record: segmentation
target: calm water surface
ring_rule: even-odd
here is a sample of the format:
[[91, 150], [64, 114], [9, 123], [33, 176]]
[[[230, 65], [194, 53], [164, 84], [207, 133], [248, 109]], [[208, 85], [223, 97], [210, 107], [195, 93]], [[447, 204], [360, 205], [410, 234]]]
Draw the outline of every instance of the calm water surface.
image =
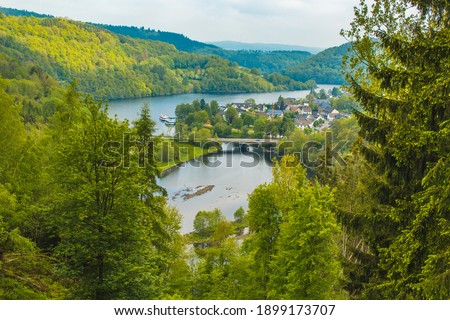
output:
[[[173, 205], [178, 208], [183, 217], [182, 232], [187, 233], [193, 230], [193, 221], [198, 211], [219, 208], [229, 220], [233, 220], [233, 213], [240, 207], [247, 209], [247, 196], [260, 184], [271, 180], [272, 162], [262, 153], [241, 154], [237, 151], [233, 153], [207, 156], [197, 160], [193, 160], [173, 170], [166, 176], [159, 180], [159, 184], [168, 191], [169, 199], [169, 204]], [[212, 190], [202, 195], [188, 199], [184, 199], [183, 195], [191, 194], [207, 186], [214, 186]]]

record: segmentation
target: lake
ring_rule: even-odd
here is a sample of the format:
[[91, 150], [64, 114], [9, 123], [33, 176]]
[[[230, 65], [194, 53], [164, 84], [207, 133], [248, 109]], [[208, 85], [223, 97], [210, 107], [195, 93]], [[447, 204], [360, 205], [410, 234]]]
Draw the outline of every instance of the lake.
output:
[[[172, 131], [159, 120], [159, 114], [165, 114], [169, 116], [175, 116], [175, 109], [178, 104], [187, 103], [191, 103], [195, 100], [205, 99], [206, 103], [215, 100], [221, 105], [225, 105], [229, 103], [233, 103], [243, 102], [247, 99], [251, 98], [255, 99], [256, 103], [270, 103], [277, 102], [280, 95], [286, 98], [303, 98], [309, 94], [310, 90], [302, 90], [298, 91], [273, 92], [265, 93], [253, 93], [231, 94], [184, 94], [169, 96], [151, 97], [117, 100], [109, 102], [109, 114], [112, 116], [116, 115], [120, 119], [125, 119], [132, 120], [136, 119], [144, 103], [149, 103], [151, 114], [156, 123], [156, 134], [165, 134], [172, 135]], [[319, 85], [317, 91], [321, 89], [330, 90], [336, 86], [332, 85]]]
[[[175, 206], [183, 217], [181, 233], [190, 233], [193, 229], [193, 221], [198, 211], [219, 208], [229, 220], [233, 220], [233, 213], [240, 207], [247, 209], [248, 205], [247, 201], [248, 195], [260, 184], [271, 181], [272, 175], [272, 165], [267, 155], [260, 150], [243, 155], [239, 152], [230, 152], [216, 155], [212, 155], [191, 161], [180, 167], [173, 168], [168, 174], [158, 180], [159, 184], [167, 190], [169, 204]], [[215, 99], [221, 106], [234, 102], [243, 102], [247, 99], [252, 98], [258, 103], [269, 103], [276, 102], [279, 96], [295, 98], [303, 98], [309, 94], [309, 90], [298, 91], [240, 94], [186, 94], [170, 96], [141, 98], [115, 101], [110, 102], [109, 111], [110, 115], [117, 115], [119, 119], [135, 120], [142, 106], [146, 101], [150, 106], [151, 114], [157, 125], [157, 133], [171, 134], [167, 127], [158, 120], [161, 113], [173, 116], [177, 105], [183, 103], [190, 103], [194, 100], [203, 98], [208, 102]], [[191, 197], [185, 197], [209, 186], [211, 190], [200, 195]], [[332, 89], [333, 85], [319, 85], [318, 90], [323, 89], [327, 90]]]

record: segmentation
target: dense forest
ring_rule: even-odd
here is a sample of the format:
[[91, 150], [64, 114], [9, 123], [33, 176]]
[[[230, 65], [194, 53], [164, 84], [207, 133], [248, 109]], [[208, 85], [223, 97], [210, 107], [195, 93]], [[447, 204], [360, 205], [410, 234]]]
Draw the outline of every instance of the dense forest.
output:
[[147, 41], [120, 36], [91, 25], [64, 19], [25, 17], [2, 17], [0, 21], [0, 52], [11, 60], [17, 60], [34, 63], [56, 80], [70, 82], [76, 78], [80, 89], [96, 98], [106, 98], [110, 99], [154, 95], [162, 95], [191, 92], [261, 92], [277, 90], [306, 89], [307, 85], [282, 76], [278, 77], [276, 85], [256, 72], [240, 67], [236, 64], [215, 56], [192, 54], [176, 50], [172, 45], [157, 41]]
[[[119, 26], [93, 23], [100, 28], [108, 30], [116, 34], [138, 39], [160, 41], [174, 45], [178, 50], [197, 54], [209, 55], [213, 54], [250, 69], [254, 68], [259, 69], [261, 74], [267, 73], [279, 77], [280, 72], [294, 80], [305, 82], [309, 80], [313, 80], [317, 83], [326, 84], [343, 84], [345, 80], [341, 73], [341, 62], [343, 55], [348, 54], [349, 43], [341, 46], [328, 49], [318, 54], [314, 55], [304, 50], [287, 50], [283, 51], [275, 50], [262, 51], [258, 50], [226, 50], [213, 45], [204, 43], [190, 39], [181, 34], [141, 27]], [[51, 18], [51, 16], [20, 10], [4, 8], [0, 7], [0, 11], [9, 16], [30, 16], [42, 18]], [[292, 85], [288, 85], [289, 89], [296, 88]]]
[[[174, 48], [163, 44], [147, 47], [142, 42], [86, 30], [86, 25], [58, 19], [0, 18], [0, 36], [9, 46], [1, 44], [0, 112], [0, 299], [450, 299], [450, 109], [449, 102], [450, 84], [449, 7], [447, 1], [375, 1], [373, 9], [363, 3], [355, 12], [354, 24], [342, 34], [352, 41], [352, 49], [356, 54], [344, 59], [348, 89], [361, 106], [350, 119], [337, 120], [329, 132], [317, 133], [291, 129], [285, 135], [293, 142], [274, 166], [272, 181], [257, 187], [248, 197], [248, 210], [236, 210], [233, 221], [227, 221], [219, 210], [197, 212], [191, 235], [180, 235], [180, 214], [167, 204], [166, 191], [157, 185], [158, 170], [151, 147], [162, 138], [154, 136], [154, 122], [149, 116], [148, 106], [144, 106], [134, 123], [109, 117], [106, 104], [77, 89], [77, 84], [59, 81], [66, 71], [81, 75], [95, 69], [88, 59], [78, 61], [76, 49], [56, 57], [56, 50], [44, 54], [38, 47], [51, 48], [50, 43], [64, 51], [65, 42], [100, 61], [100, 56], [109, 51], [108, 62], [117, 63], [118, 70], [128, 70], [130, 58], [144, 46], [150, 60], [152, 52], [176, 52]], [[177, 108], [178, 117], [192, 117], [191, 127], [207, 125], [214, 113], [219, 114], [218, 105], [199, 102]], [[312, 163], [304, 162], [305, 147], [321, 145]], [[130, 55], [114, 54], [116, 50], [94, 52], [103, 41], [120, 52], [128, 50]], [[77, 47], [80, 34], [93, 43], [91, 47]], [[333, 146], [347, 140], [338, 157]], [[225, 120], [232, 125], [235, 115], [230, 113]], [[170, 86], [170, 81], [163, 77], [159, 85]], [[18, 39], [27, 34], [27, 47]], [[407, 13], [410, 6], [416, 9], [414, 14]], [[94, 42], [93, 34], [104, 37]], [[126, 45], [115, 47], [122, 39]], [[12, 52], [24, 54], [14, 58]]]
[[327, 49], [319, 53], [314, 55], [306, 51], [290, 50], [281, 51], [277, 50], [266, 51], [254, 50], [227, 50], [211, 45], [192, 40], [180, 34], [135, 27], [118, 26], [95, 24], [98, 26], [118, 34], [140, 39], [144, 39], [157, 40], [173, 44], [178, 50], [209, 55], [213, 54], [250, 69], [254, 68], [258, 69], [263, 73], [281, 73], [289, 77], [294, 80], [305, 82], [309, 80], [313, 80], [317, 83], [326, 84], [344, 84], [345, 80], [341, 73], [342, 66], [341, 65], [342, 57], [347, 54], [352, 54], [348, 50], [350, 46], [348, 43], [340, 46]]
[[282, 73], [295, 80], [300, 81], [314, 80], [318, 83], [337, 84], [341, 84], [345, 82], [344, 76], [342, 74], [342, 58], [347, 55], [351, 55], [352, 53], [350, 49], [352, 44], [347, 43], [346, 44], [336, 47], [329, 48], [311, 57], [305, 61], [289, 67]]

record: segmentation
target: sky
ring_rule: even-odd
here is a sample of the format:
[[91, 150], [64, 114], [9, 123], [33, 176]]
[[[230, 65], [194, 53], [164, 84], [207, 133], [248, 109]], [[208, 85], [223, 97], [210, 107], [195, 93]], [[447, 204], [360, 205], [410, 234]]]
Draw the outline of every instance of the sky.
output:
[[339, 34], [341, 29], [348, 29], [353, 17], [353, 7], [358, 4], [360, 0], [37, 0], [0, 0], [0, 6], [44, 13], [60, 17], [67, 17], [75, 20], [120, 25], [135, 26], [179, 33], [183, 34], [192, 39], [204, 42], [221, 41], [230, 40], [251, 43], [265, 43], [288, 44], [324, 48], [339, 45], [346, 42]]

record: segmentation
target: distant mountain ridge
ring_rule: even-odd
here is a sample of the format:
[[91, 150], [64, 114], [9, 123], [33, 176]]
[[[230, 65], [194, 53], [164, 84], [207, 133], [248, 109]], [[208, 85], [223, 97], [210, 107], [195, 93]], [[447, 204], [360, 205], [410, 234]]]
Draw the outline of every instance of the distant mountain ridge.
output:
[[305, 46], [282, 44], [258, 43], [247, 43], [235, 41], [216, 41], [212, 42], [208, 42], [211, 44], [226, 50], [240, 50], [263, 51], [304, 51], [308, 52], [312, 54], [316, 54], [324, 50], [326, 48], [309, 47]]
[[344, 55], [350, 55], [351, 43], [347, 43], [340, 46], [329, 48], [315, 55], [303, 62], [289, 68], [282, 72], [285, 75], [297, 81], [302, 81], [301, 79], [315, 80], [317, 83], [336, 84], [342, 84], [346, 82], [342, 73], [342, 59]]
[[189, 38], [182, 34], [171, 32], [157, 30], [141, 27], [140, 28], [133, 26], [119, 26], [103, 24], [92, 23], [92, 24], [115, 33], [118, 34], [146, 40], [160, 41], [172, 44], [179, 50], [189, 52], [197, 52], [204, 49], [219, 49], [217, 46], [210, 44], [203, 43]]
[[23, 16], [28, 17], [47, 18], [53, 18], [54, 16], [46, 14], [42, 14], [30, 11], [24, 10], [15, 9], [11, 8], [5, 8], [0, 6], [0, 13], [3, 13], [4, 15], [11, 16]]

